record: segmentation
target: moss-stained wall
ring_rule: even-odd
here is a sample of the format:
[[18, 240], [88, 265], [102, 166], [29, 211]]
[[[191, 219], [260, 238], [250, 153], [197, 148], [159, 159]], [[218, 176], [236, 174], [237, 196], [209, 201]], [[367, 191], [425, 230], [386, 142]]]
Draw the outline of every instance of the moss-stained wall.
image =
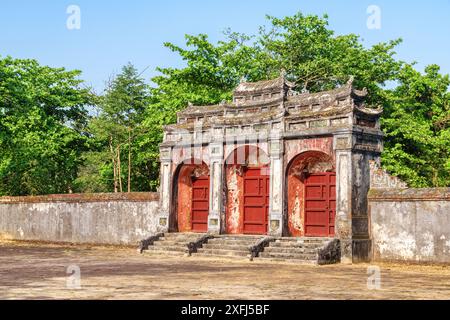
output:
[[158, 195], [153, 193], [125, 193], [123, 194], [84, 194], [58, 195], [31, 197], [6, 197], [0, 198], [0, 238], [8, 239], [79, 243], [112, 244], [132, 245], [156, 232], [158, 208]]
[[373, 255], [373, 260], [395, 260], [416, 262], [450, 263], [450, 188], [420, 189], [372, 189], [369, 193], [369, 206]]

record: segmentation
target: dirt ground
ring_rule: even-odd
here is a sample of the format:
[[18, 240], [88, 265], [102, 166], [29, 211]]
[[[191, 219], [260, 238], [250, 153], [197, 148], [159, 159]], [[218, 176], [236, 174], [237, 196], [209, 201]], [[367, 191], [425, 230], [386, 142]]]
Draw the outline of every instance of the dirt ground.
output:
[[[22, 243], [2, 241], [0, 245], [0, 299], [244, 299], [450, 299], [450, 266], [425, 266], [394, 264], [377, 264], [381, 272], [379, 289], [368, 288], [368, 278], [372, 273], [366, 264], [321, 266], [273, 263], [228, 259], [212, 259], [195, 257], [169, 257], [154, 255], [140, 255], [135, 249], [127, 248], [78, 246]], [[78, 266], [80, 270], [80, 281], [67, 273], [67, 268], [72, 265]], [[370, 280], [369, 284], [377, 284]]]

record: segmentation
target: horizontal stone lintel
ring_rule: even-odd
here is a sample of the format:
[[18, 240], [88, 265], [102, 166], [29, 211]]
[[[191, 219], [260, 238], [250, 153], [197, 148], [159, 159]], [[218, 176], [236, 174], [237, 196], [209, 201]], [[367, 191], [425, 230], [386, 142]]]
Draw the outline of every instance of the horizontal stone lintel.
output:
[[[338, 130], [331, 128], [320, 128], [318, 129], [310, 129], [298, 132], [284, 132], [276, 139], [282, 141], [282, 140], [303, 139], [326, 136], [343, 135], [343, 134], [350, 135], [357, 133], [375, 137], [382, 138], [384, 134], [380, 131], [374, 130], [360, 130], [356, 128], [351, 129], [347, 128], [343, 128]], [[249, 134], [247, 137], [246, 134], [234, 135], [223, 137], [221, 142], [225, 143], [244, 142], [268, 141], [273, 139], [270, 134], [264, 135], [259, 135]], [[208, 140], [210, 139], [205, 139], [194, 143], [186, 141], [175, 142], [171, 141], [164, 142], [161, 146], [168, 147], [207, 146], [212, 143], [216, 143], [219, 141]]]
[[122, 201], [125, 202], [138, 202], [159, 201], [159, 193], [145, 192], [134, 193], [108, 193], [86, 194], [59, 194], [55, 195], [33, 196], [2, 197], [0, 197], [0, 204], [34, 203], [44, 203], [67, 202], [74, 203], [97, 202]]
[[450, 201], [450, 188], [426, 188], [420, 189], [410, 188], [402, 189], [385, 188], [381, 189], [370, 189], [368, 196], [369, 201], [374, 202], [390, 202], [397, 201], [401, 202], [418, 201]]

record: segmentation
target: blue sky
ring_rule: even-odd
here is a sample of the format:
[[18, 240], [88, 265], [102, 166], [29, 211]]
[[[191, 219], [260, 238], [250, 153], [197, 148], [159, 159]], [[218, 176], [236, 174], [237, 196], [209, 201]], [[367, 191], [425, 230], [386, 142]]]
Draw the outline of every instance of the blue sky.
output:
[[[143, 75], [148, 79], [154, 75], [156, 66], [181, 66], [181, 60], [162, 46], [167, 41], [182, 45], [186, 34], [207, 33], [214, 42], [221, 38], [223, 30], [229, 27], [235, 31], [254, 34], [258, 31], [258, 26], [264, 24], [266, 14], [282, 17], [299, 11], [321, 15], [327, 13], [330, 17], [330, 25], [338, 34], [353, 33], [361, 35], [366, 46], [402, 36], [404, 42], [398, 50], [398, 57], [407, 61], [419, 61], [417, 68], [421, 69], [428, 64], [435, 63], [441, 65], [443, 73], [450, 73], [450, 0], [407, 1], [403, 0], [390, 1], [380, 0], [317, 0], [313, 1], [299, 0], [187, 0], [130, 0], [126, 1], [86, 0], [0, 0], [0, 56], [10, 55], [17, 58], [35, 58], [43, 64], [83, 70], [82, 78], [99, 92], [103, 88], [105, 80], [129, 61], [136, 65], [140, 70], [149, 67]], [[81, 8], [81, 30], [67, 30], [67, 7], [73, 4]], [[381, 30], [369, 30], [366, 25], [368, 15], [366, 11], [369, 5], [377, 5], [381, 10]]]

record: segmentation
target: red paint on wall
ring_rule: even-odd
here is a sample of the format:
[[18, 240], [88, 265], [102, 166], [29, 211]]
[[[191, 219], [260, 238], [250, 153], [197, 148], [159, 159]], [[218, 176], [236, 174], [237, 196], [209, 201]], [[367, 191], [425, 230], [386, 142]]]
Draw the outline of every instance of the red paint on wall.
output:
[[289, 140], [285, 142], [285, 164], [289, 163], [297, 156], [305, 152], [312, 151], [318, 151], [329, 155], [334, 159], [333, 144], [333, 137], [326, 137], [324, 138], [317, 138], [297, 140]]
[[244, 184], [243, 201], [244, 205], [243, 218], [243, 226], [244, 234], [267, 234], [268, 229], [269, 211], [269, 189], [270, 177], [265, 169], [266, 168], [245, 168], [243, 176]]
[[[252, 173], [258, 172], [258, 174], [264, 181], [268, 181], [269, 170], [267, 165], [269, 161], [265, 152], [258, 148], [253, 146], [243, 146], [234, 150], [227, 159], [225, 167], [227, 195], [226, 210], [226, 226], [225, 230], [227, 234], [237, 234], [252, 233], [256, 234], [267, 233], [260, 230], [262, 228], [267, 229], [266, 225], [267, 221], [263, 221], [260, 225], [259, 229], [255, 231], [250, 226], [252, 217], [247, 215], [248, 219], [246, 219], [245, 211], [250, 212], [248, 201], [246, 202], [244, 194], [246, 177], [247, 169], [251, 169]], [[258, 212], [261, 214], [269, 214], [265, 204], [267, 201], [267, 195], [258, 197], [262, 202]], [[264, 224], [264, 228], [260, 226]], [[244, 227], [248, 224], [248, 228]]]
[[243, 171], [243, 167], [240, 165], [230, 165], [226, 167], [226, 174], [227, 196], [226, 219], [226, 234], [243, 234], [243, 214], [244, 209], [243, 194], [244, 186]]
[[207, 232], [208, 230], [209, 201], [209, 193], [210, 181], [208, 175], [203, 175], [201, 176], [192, 178], [192, 208], [191, 212], [192, 226], [192, 232]]
[[330, 172], [335, 172], [334, 160], [330, 155], [317, 151], [307, 151], [296, 156], [289, 165], [287, 171], [287, 183], [288, 231], [290, 236], [298, 237], [305, 236], [305, 181], [310, 173]]
[[305, 180], [305, 235], [315, 237], [326, 237], [335, 235], [335, 223], [336, 201], [336, 174], [333, 172], [309, 173]]
[[[200, 165], [190, 164], [184, 164], [180, 169], [178, 176], [177, 187], [178, 185], [177, 200], [177, 216], [178, 232], [206, 231], [205, 228], [193, 230], [193, 222], [192, 218], [193, 210], [193, 194], [194, 190], [193, 176], [200, 177], [201, 179], [194, 179], [202, 181], [200, 186], [205, 186], [209, 184], [209, 172], [208, 167], [204, 164]], [[209, 196], [203, 195], [204, 200], [208, 199], [207, 207], [209, 211]], [[206, 203], [202, 203], [202, 208], [205, 207]], [[196, 226], [200, 224], [197, 219]], [[198, 202], [198, 198], [194, 203]], [[207, 222], [207, 214], [206, 216], [206, 224]]]

